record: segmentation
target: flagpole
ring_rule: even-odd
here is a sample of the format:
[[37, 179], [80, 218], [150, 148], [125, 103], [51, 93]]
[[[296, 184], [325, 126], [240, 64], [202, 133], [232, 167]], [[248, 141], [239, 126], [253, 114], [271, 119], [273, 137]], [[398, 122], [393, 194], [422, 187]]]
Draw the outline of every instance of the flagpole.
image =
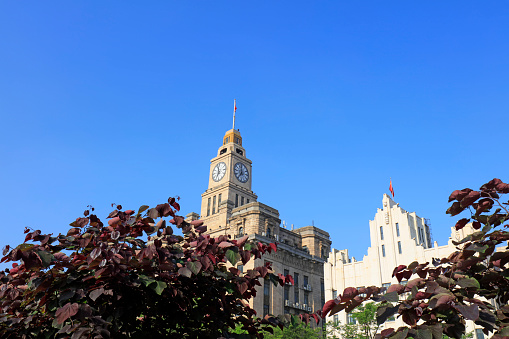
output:
[[235, 129], [235, 119], [236, 103], [236, 99], [234, 99], [234, 103], [233, 118], [233, 129]]

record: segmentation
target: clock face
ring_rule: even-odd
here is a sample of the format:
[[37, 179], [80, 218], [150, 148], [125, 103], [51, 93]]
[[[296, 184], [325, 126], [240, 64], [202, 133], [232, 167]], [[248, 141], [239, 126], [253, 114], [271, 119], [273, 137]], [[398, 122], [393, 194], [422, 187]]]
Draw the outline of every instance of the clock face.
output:
[[245, 183], [248, 181], [249, 177], [249, 173], [247, 167], [242, 163], [239, 162], [235, 164], [234, 169], [234, 173], [236, 177], [241, 183]]
[[212, 175], [213, 180], [217, 182], [221, 180], [224, 176], [226, 172], [226, 165], [224, 162], [220, 162], [215, 166], [213, 170]]

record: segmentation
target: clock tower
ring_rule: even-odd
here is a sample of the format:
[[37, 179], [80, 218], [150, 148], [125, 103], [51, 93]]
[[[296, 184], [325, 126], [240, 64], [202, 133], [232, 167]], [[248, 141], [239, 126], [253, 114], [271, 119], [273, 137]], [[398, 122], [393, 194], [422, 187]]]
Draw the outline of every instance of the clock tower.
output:
[[217, 156], [212, 159], [210, 165], [208, 189], [202, 195], [201, 214], [201, 218], [208, 227], [208, 233], [214, 233], [223, 230], [228, 226], [233, 209], [252, 202], [256, 202], [258, 196], [251, 190], [252, 178], [252, 162], [246, 156], [246, 152], [242, 145], [242, 138], [239, 131], [233, 128], [225, 133], [221, 147], [218, 148]]

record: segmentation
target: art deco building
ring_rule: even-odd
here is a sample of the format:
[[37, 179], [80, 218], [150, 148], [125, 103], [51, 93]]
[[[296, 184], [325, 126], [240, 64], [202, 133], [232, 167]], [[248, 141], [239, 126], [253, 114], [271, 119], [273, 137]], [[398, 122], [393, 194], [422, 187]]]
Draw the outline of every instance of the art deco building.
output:
[[265, 243], [278, 242], [278, 252], [264, 255], [262, 259], [251, 261], [244, 267], [238, 267], [244, 271], [263, 264], [269, 260], [276, 273], [291, 274], [295, 280], [295, 285], [275, 286], [265, 279], [264, 285], [257, 290], [257, 295], [250, 303], [260, 317], [266, 314], [297, 314], [321, 309], [325, 300], [323, 269], [330, 250], [331, 241], [328, 233], [314, 226], [306, 226], [294, 229], [282, 226], [278, 210], [262, 203], [258, 202], [258, 197], [252, 190], [252, 161], [247, 158], [240, 131], [233, 128], [224, 135], [216, 156], [210, 162], [210, 170], [208, 178], [208, 188], [202, 195], [201, 214], [191, 213], [187, 215], [187, 220], [202, 219], [208, 227], [208, 233], [215, 237], [224, 234], [236, 239], [249, 234], [249, 239]]
[[[417, 216], [415, 212], [408, 212], [403, 209], [385, 193], [382, 200], [383, 207], [378, 209], [373, 220], [369, 221], [371, 245], [362, 261], [357, 261], [349, 256], [348, 249], [340, 250], [332, 249], [324, 268], [326, 296], [327, 300], [334, 299], [348, 287], [357, 287], [378, 286], [387, 287], [394, 283], [398, 283], [396, 278], [392, 278], [392, 271], [399, 265], [407, 265], [415, 261], [421, 263], [432, 262], [432, 258], [440, 258], [447, 257], [456, 250], [451, 240], [461, 240], [474, 231], [470, 224], [457, 232], [453, 226], [447, 246], [438, 246], [436, 241], [432, 243], [430, 226], [426, 219]], [[355, 323], [353, 318], [343, 311], [327, 318], [327, 321], [341, 322], [341, 324]], [[381, 326], [380, 331], [387, 327], [397, 328], [405, 325], [401, 319], [393, 318]], [[466, 327], [468, 332], [474, 331], [473, 323], [469, 322]], [[482, 339], [482, 333], [476, 330], [476, 339]]]

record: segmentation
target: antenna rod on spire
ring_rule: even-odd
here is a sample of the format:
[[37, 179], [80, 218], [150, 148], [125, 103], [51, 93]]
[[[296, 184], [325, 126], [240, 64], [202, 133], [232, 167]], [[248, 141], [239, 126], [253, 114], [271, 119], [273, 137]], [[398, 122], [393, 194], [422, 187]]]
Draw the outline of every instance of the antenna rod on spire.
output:
[[234, 104], [233, 119], [233, 129], [235, 129], [235, 115], [237, 107], [236, 106], [236, 99], [234, 99]]

